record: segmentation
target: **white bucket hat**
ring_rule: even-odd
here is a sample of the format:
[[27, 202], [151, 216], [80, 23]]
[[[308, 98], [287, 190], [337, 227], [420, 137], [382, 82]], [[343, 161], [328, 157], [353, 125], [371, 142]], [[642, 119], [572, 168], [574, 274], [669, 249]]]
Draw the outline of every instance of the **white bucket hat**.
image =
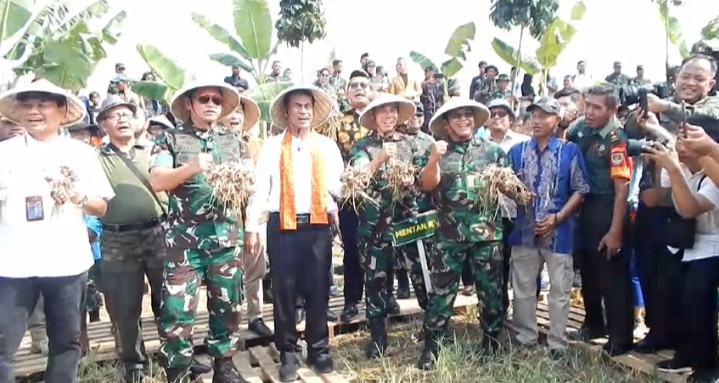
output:
[[475, 131], [484, 125], [490, 116], [489, 109], [484, 105], [473, 100], [458, 97], [454, 97], [449, 100], [438, 110], [436, 112], [432, 118], [429, 125], [430, 130], [435, 137], [447, 140], [448, 136], [447, 130], [448, 126], [448, 122], [446, 118], [446, 114], [453, 110], [463, 108], [468, 108], [473, 111], [474, 117]]
[[180, 121], [185, 122], [190, 121], [190, 114], [185, 105], [185, 100], [189, 92], [202, 88], [218, 88], [222, 95], [222, 100], [221, 111], [218, 120], [227, 116], [233, 112], [240, 104], [240, 98], [239, 94], [235, 88], [223, 82], [205, 82], [193, 81], [191, 84], [178, 91], [171, 103], [171, 111]]
[[313, 109], [313, 120], [310, 128], [314, 129], [326, 122], [330, 117], [332, 110], [332, 102], [329, 96], [321, 89], [313, 86], [294, 86], [284, 90], [274, 99], [271, 105], [270, 112], [273, 124], [283, 129], [288, 128], [288, 122], [286, 113], [285, 98], [290, 94], [299, 91], [307, 91], [311, 93], [314, 99]]
[[410, 120], [416, 113], [416, 107], [413, 102], [405, 98], [395, 95], [383, 93], [373, 100], [366, 108], [359, 118], [360, 125], [368, 129], [373, 130], [377, 130], [377, 124], [374, 115], [374, 110], [380, 107], [390, 104], [398, 104], [398, 116], [397, 125], [403, 124]]
[[0, 95], [0, 113], [4, 118], [17, 124], [20, 124], [21, 110], [18, 106], [16, 100], [19, 95], [27, 93], [44, 93], [65, 98], [67, 106], [67, 112], [60, 123], [60, 127], [66, 127], [75, 125], [83, 121], [86, 115], [86, 106], [81, 100], [73, 95], [69, 92], [55, 85], [44, 79], [40, 79], [29, 84], [9, 90]]

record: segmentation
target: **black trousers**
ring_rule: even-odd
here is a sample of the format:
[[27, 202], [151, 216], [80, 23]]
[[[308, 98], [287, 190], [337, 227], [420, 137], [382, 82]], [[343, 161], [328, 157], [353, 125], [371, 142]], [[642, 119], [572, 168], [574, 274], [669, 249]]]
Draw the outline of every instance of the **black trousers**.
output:
[[329, 282], [327, 276], [327, 270], [331, 265], [332, 238], [329, 226], [304, 224], [298, 218], [298, 229], [291, 231], [284, 231], [280, 229], [279, 213], [270, 213], [267, 227], [267, 250], [272, 265], [271, 276], [274, 293], [274, 302], [273, 306], [275, 334], [275, 343], [281, 354], [297, 352], [301, 350], [297, 343], [299, 338], [294, 317], [298, 299], [304, 300], [306, 312], [306, 338], [308, 345], [308, 355], [328, 354], [329, 340], [327, 322], [327, 316], [329, 293]]
[[13, 358], [21, 342], [27, 328], [28, 320], [34, 309], [41, 293], [44, 300], [44, 311], [49, 342], [49, 353], [46, 371], [44, 377], [46, 383], [70, 383], [77, 382], [77, 373], [81, 352], [80, 340], [82, 315], [84, 312], [87, 272], [76, 276], [39, 278], [0, 278], [0, 383], [15, 381], [12, 377]]
[[344, 296], [345, 304], [356, 304], [360, 302], [362, 298], [364, 286], [364, 275], [362, 271], [359, 256], [357, 237], [358, 223], [358, 217], [355, 211], [351, 207], [347, 206], [339, 211], [340, 231], [342, 236], [344, 255], [343, 254], [344, 277]]
[[600, 240], [609, 230], [611, 225], [614, 199], [614, 195], [589, 195], [585, 201], [579, 217], [579, 231], [581, 240], [579, 245], [580, 269], [582, 281], [582, 292], [585, 308], [585, 321], [584, 326], [589, 328], [594, 333], [608, 333], [610, 341], [617, 346], [627, 346], [633, 344], [633, 326], [634, 322], [633, 307], [633, 292], [631, 279], [630, 264], [631, 259], [629, 255], [621, 254], [614, 255], [609, 259], [598, 250]]
[[657, 233], [663, 232], [663, 227], [669, 214], [673, 213], [674, 208], [660, 207], [648, 207], [640, 204], [637, 214], [637, 225], [636, 262], [645, 305], [645, 322], [650, 330], [648, 337], [652, 342], [664, 344], [673, 344], [676, 340], [676, 318], [681, 292], [677, 287], [681, 285], [682, 277], [682, 251], [674, 254], [670, 251]]
[[681, 298], [679, 309], [676, 313], [679, 317], [677, 322], [679, 326], [679, 340], [675, 358], [688, 361], [695, 370], [708, 369], [716, 369], [719, 365], [717, 326], [717, 289], [719, 285], [719, 256], [693, 261], [683, 262], [681, 267], [682, 273]]

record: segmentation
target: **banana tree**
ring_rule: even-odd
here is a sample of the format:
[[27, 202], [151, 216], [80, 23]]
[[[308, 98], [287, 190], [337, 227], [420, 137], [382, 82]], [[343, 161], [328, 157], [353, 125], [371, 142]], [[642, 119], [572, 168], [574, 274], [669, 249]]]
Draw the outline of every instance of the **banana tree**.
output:
[[268, 4], [266, 0], [232, 0], [234, 23], [234, 33], [222, 26], [213, 22], [209, 17], [196, 13], [192, 13], [193, 20], [213, 38], [228, 47], [231, 53], [226, 52], [210, 54], [209, 58], [226, 66], [236, 65], [252, 74], [258, 85], [266, 82], [266, 72], [271, 60], [277, 49], [277, 42], [272, 44], [273, 26]]
[[410, 58], [416, 63], [420, 65], [423, 69], [429, 67], [437, 68], [444, 76], [443, 80], [444, 84], [445, 94], [448, 90], [448, 80], [457, 74], [463, 67], [466, 60], [466, 53], [471, 51], [470, 41], [474, 40], [476, 33], [476, 25], [472, 22], [457, 27], [448, 40], [444, 53], [450, 57], [439, 66], [436, 65], [425, 55], [415, 51], [410, 51]]
[[546, 28], [537, 38], [540, 44], [533, 57], [523, 55], [519, 49], [515, 49], [505, 42], [495, 37], [492, 42], [492, 46], [498, 56], [508, 63], [522, 69], [527, 73], [532, 75], [540, 73], [540, 89], [544, 89], [550, 69], [557, 65], [559, 57], [566, 48], [571, 40], [577, 32], [576, 28], [572, 23], [582, 19], [586, 11], [586, 5], [581, 1], [577, 1], [572, 8], [569, 21], [565, 21], [555, 16]]
[[85, 86], [87, 80], [94, 70], [98, 62], [107, 56], [104, 47], [116, 43], [120, 35], [120, 27], [126, 16], [124, 11], [111, 14], [107, 0], [96, 0], [83, 8], [75, 9], [70, 0], [40, 5], [30, 0], [1, 0], [0, 5], [0, 52], [6, 65], [11, 66], [17, 75], [32, 73], [68, 90], [79, 90]]
[[[524, 69], [527, 73], [534, 74], [527, 67], [533, 67], [534, 65], [523, 65], [523, 56], [522, 49], [525, 30], [534, 38], [539, 39], [555, 18], [555, 14], [559, 6], [558, 0], [535, 0], [531, 1], [523, 0], [492, 0], [490, 12], [490, 19], [496, 27], [509, 31], [519, 26], [520, 33], [517, 51], [512, 49], [511, 57], [508, 61], [505, 54], [509, 50], [503, 49], [501, 54], [498, 48], [506, 48], [510, 46], [502, 41], [493, 41], [492, 46], [499, 56], [512, 66]], [[516, 77], [512, 79], [511, 90], [515, 88]]]

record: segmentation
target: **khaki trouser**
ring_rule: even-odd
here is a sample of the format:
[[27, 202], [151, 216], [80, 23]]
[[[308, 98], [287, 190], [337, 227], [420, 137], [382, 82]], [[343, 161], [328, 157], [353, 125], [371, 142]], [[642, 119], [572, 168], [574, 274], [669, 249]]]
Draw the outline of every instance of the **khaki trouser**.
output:
[[262, 280], [266, 272], [266, 260], [265, 256], [266, 242], [266, 234], [265, 225], [262, 225], [259, 230], [260, 248], [258, 254], [253, 255], [246, 251], [243, 255], [243, 286], [245, 298], [247, 302], [247, 315], [248, 322], [258, 318], [262, 318], [263, 293], [262, 284]]
[[537, 302], [536, 292], [537, 286], [537, 276], [545, 262], [549, 273], [550, 287], [548, 297], [548, 302], [550, 321], [550, 330], [547, 338], [547, 342], [550, 349], [566, 349], [568, 345], [566, 333], [570, 303], [570, 296], [574, 275], [572, 254], [561, 254], [541, 249], [520, 246], [512, 248], [511, 262], [513, 295], [513, 314], [512, 323], [517, 334], [516, 338], [521, 344], [529, 346], [536, 345], [538, 341], [537, 313]]

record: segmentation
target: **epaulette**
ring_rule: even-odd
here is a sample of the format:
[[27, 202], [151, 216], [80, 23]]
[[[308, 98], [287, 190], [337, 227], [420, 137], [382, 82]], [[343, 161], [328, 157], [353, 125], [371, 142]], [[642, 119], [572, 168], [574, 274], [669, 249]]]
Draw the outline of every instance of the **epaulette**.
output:
[[621, 142], [619, 141], [621, 141], [618, 135], [617, 134], [617, 129], [613, 129], [610, 133], [610, 137], [611, 143]]

